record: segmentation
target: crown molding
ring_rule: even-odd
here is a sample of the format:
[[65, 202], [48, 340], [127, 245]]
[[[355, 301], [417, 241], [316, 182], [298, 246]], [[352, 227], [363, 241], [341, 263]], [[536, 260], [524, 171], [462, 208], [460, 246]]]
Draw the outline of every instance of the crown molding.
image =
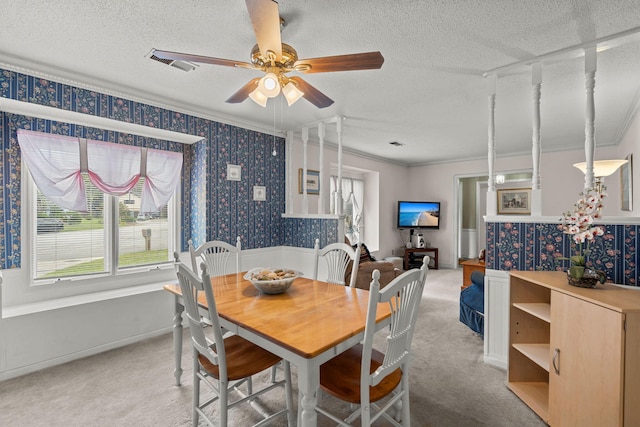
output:
[[[227, 115], [212, 115], [210, 111], [206, 111], [194, 105], [144, 92], [132, 87], [109, 81], [99, 79], [83, 74], [70, 72], [62, 69], [34, 62], [0, 51], [0, 68], [76, 87], [157, 107], [204, 119], [271, 135], [275, 134], [274, 129], [251, 122], [244, 122]], [[283, 137], [283, 135], [276, 134], [276, 136]]]

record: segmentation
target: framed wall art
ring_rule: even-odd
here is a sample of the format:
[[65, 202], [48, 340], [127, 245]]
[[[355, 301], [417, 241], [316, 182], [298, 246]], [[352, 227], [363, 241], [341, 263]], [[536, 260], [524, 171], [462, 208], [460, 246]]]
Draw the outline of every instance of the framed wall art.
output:
[[632, 197], [633, 191], [632, 186], [633, 182], [632, 157], [632, 153], [626, 156], [627, 163], [623, 164], [620, 169], [620, 176], [621, 182], [620, 186], [621, 190], [621, 209], [624, 211], [632, 211]]
[[[319, 175], [319, 171], [315, 170], [309, 170], [308, 168], [306, 178], [307, 190], [307, 194], [312, 194], [319, 195], [320, 189]], [[303, 186], [303, 169], [299, 167], [298, 174], [298, 190], [299, 194], [303, 194], [304, 189]]]
[[531, 214], [531, 188], [516, 188], [514, 189], [501, 189], [497, 190], [498, 204], [498, 214]]
[[227, 164], [227, 180], [240, 181], [241, 179], [241, 166], [237, 165], [229, 164]]
[[254, 186], [253, 189], [253, 200], [256, 201], [265, 201], [266, 199], [266, 186]]

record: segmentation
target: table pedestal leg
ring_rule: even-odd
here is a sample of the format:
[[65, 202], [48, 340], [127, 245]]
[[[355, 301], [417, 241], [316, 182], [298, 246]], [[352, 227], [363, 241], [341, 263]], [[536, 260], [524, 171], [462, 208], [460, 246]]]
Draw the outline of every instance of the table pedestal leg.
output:
[[319, 387], [319, 367], [310, 367], [299, 367], [298, 379], [300, 396], [299, 403], [298, 425], [304, 427], [317, 427], [317, 413], [315, 409], [317, 404], [317, 395]]
[[179, 301], [177, 295], [175, 298], [175, 308], [173, 332], [174, 349], [175, 365], [174, 374], [176, 381], [176, 387], [181, 385], [180, 379], [183, 371], [181, 368], [182, 344], [182, 336], [183, 332], [182, 319], [182, 313], [184, 310], [184, 306]]

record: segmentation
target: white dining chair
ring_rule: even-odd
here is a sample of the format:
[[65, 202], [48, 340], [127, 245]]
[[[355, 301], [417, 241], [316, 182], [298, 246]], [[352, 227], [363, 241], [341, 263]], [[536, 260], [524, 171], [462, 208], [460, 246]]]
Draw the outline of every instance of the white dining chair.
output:
[[[343, 420], [325, 408], [317, 407], [317, 411], [343, 426], [349, 426], [356, 418], [361, 418], [359, 426], [367, 427], [382, 416], [394, 426], [410, 426], [409, 387], [409, 371], [411, 355], [411, 345], [418, 311], [427, 274], [429, 257], [425, 255], [423, 266], [419, 269], [412, 269], [399, 276], [381, 290], [379, 281], [380, 273], [376, 269], [372, 275], [364, 338], [362, 342], [349, 349], [320, 366], [320, 385], [322, 390], [339, 399], [357, 406], [356, 410]], [[386, 349], [385, 353], [373, 348], [376, 325], [376, 314], [380, 303], [387, 303], [391, 311], [390, 327], [382, 330], [386, 337]], [[391, 409], [395, 410], [395, 418], [388, 413]]]
[[321, 249], [319, 247], [319, 239], [316, 239], [314, 246], [314, 261], [313, 280], [318, 280], [319, 266], [321, 260], [325, 261], [327, 269], [327, 277], [323, 280], [329, 283], [345, 285], [345, 274], [351, 262], [351, 277], [349, 286], [353, 288], [356, 282], [359, 262], [360, 258], [360, 245], [354, 250], [351, 246], [345, 243], [333, 243], [328, 245]]
[[[180, 286], [193, 345], [193, 384], [192, 425], [196, 427], [201, 416], [211, 426], [227, 427], [228, 409], [247, 402], [264, 418], [257, 425], [264, 425], [272, 420], [286, 415], [290, 426], [294, 424], [290, 364], [276, 355], [237, 335], [223, 336], [223, 331], [220, 325], [216, 304], [206, 264], [201, 264], [201, 279], [176, 258], [176, 272]], [[268, 412], [256, 398], [282, 385], [285, 389], [286, 408], [275, 412]], [[284, 362], [284, 380], [272, 382], [258, 390], [254, 390], [251, 381], [252, 376], [273, 367], [282, 361]], [[197, 295], [203, 291], [209, 308], [204, 316], [200, 314]], [[213, 423], [211, 413], [205, 413], [206, 408], [218, 401], [218, 423]], [[202, 394], [200, 390], [201, 383], [208, 385], [212, 393]], [[240, 397], [230, 402], [229, 391], [234, 391], [233, 396]], [[247, 385], [241, 390], [241, 384]]]
[[199, 270], [199, 266], [203, 261], [206, 265], [210, 277], [220, 276], [231, 273], [229, 269], [229, 262], [232, 255], [235, 255], [235, 268], [234, 273], [240, 272], [241, 264], [241, 241], [238, 235], [235, 246], [223, 241], [216, 240], [205, 242], [197, 248], [195, 248], [191, 239], [188, 243], [192, 266], [192, 270], [197, 273]]

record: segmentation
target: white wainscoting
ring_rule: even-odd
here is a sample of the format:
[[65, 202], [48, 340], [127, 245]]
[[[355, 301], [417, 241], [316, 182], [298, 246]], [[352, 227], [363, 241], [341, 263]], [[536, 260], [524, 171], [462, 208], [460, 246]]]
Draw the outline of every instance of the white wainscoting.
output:
[[[77, 297], [54, 299], [41, 303], [10, 307], [0, 305], [0, 381], [105, 351], [162, 334], [171, 332], [174, 306], [172, 296], [161, 288], [163, 283], [147, 284], [139, 286]], [[300, 270], [307, 276], [311, 276], [313, 269], [313, 249], [288, 247], [274, 247], [261, 249], [243, 250], [241, 261], [241, 270], [262, 266], [280, 266]], [[190, 261], [188, 253], [182, 253], [181, 260], [189, 265]], [[320, 278], [324, 272], [320, 268]], [[2, 299], [0, 286], [0, 304]]]
[[460, 253], [461, 257], [466, 258], [476, 258], [478, 255], [478, 234], [476, 229], [461, 229], [461, 247]]
[[485, 308], [484, 361], [490, 364], [507, 370], [508, 362], [509, 322], [510, 281], [508, 272], [487, 269], [485, 273], [485, 287], [484, 304]]

